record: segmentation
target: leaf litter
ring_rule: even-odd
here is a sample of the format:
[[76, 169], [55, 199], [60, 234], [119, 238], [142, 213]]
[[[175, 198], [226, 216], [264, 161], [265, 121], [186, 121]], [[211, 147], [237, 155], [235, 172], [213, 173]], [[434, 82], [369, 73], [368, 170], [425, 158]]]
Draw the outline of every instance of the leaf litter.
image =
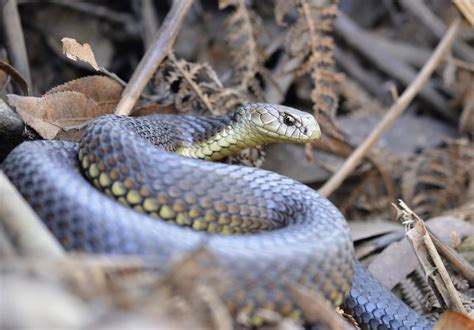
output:
[[[200, 35], [199, 45], [212, 44], [207, 50], [188, 48], [186, 59], [177, 52], [168, 55], [153, 76], [152, 83], [131, 112], [136, 116], [155, 112], [208, 114], [228, 112], [243, 102], [267, 101], [274, 89], [284, 103], [314, 112], [324, 130], [321, 140], [312, 145], [313, 150], [299, 146], [301, 153], [277, 145], [268, 150], [268, 159], [285, 164], [276, 166], [284, 174], [297, 175], [295, 156], [310, 171], [325, 171], [323, 175], [305, 175], [307, 185], [318, 188], [359, 143], [353, 129], [368, 134], [393, 100], [394, 91], [403, 89], [404, 81], [373, 65], [375, 60], [344, 40], [344, 30], [332, 26], [340, 10], [354, 22], [375, 34], [384, 42], [379, 50], [397, 58], [407, 67], [419, 62], [401, 51], [387, 51], [394, 41], [428, 52], [435, 44], [430, 29], [414, 19], [409, 10], [381, 4], [378, 11], [364, 11], [371, 6], [359, 0], [348, 1], [344, 6], [325, 0], [323, 6], [316, 6], [310, 1], [275, 1], [275, 5], [219, 0], [219, 9], [202, 0], [203, 7], [196, 6], [184, 25]], [[401, 240], [391, 203], [401, 197], [445, 243], [457, 236], [457, 246], [468, 256], [474, 216], [474, 181], [472, 64], [458, 59], [456, 49], [443, 74], [431, 79], [430, 88], [457, 117], [456, 123], [438, 117], [424, 97], [414, 100], [410, 110], [393, 129], [400, 137], [391, 137], [367, 154], [366, 158], [331, 198], [353, 224], [356, 249], [360, 248], [370, 269], [387, 285], [394, 288], [411, 306], [434, 320], [440, 317], [443, 308], [422, 274], [406, 242]], [[97, 4], [92, 2], [84, 5], [44, 4], [39, 11], [44, 17], [60, 11], [72, 17], [83, 17], [92, 27], [89, 41], [73, 30], [80, 20], [72, 19], [66, 26], [71, 35], [62, 36], [65, 56], [61, 58], [55, 47], [52, 54], [46, 49], [59, 41], [61, 29], [52, 25], [42, 26], [37, 16], [25, 11], [24, 18], [35, 20], [34, 29], [26, 27], [25, 33], [36, 46], [39, 31], [49, 41], [30, 50], [31, 58], [41, 60], [38, 65], [32, 62], [34, 95], [20, 96], [8, 79], [3, 93], [29, 128], [45, 139], [66, 139], [77, 141], [80, 137], [80, 129], [96, 117], [114, 112], [123, 92], [123, 82], [118, 76], [129, 77], [140, 56], [141, 27], [132, 25], [136, 14], [140, 23], [147, 19], [140, 11], [140, 5], [132, 5], [133, 15], [117, 4]], [[120, 260], [109, 268], [100, 263], [91, 273], [78, 275], [76, 270], [87, 267], [89, 256], [77, 258], [72, 255], [65, 260], [50, 263], [17, 258], [19, 267], [2, 267], [2, 275], [11, 285], [9, 294], [17, 295], [15, 288], [31, 285], [47, 300], [63, 295], [64, 306], [72, 307], [53, 325], [142, 326], [155, 325], [185, 327], [200, 325], [207, 328], [230, 328], [234, 326], [220, 300], [217, 288], [199, 284], [201, 274], [211, 275], [210, 269], [180, 280], [182, 284], [172, 284], [169, 277], [159, 278], [139, 261], [124, 289], [120, 274], [130, 272], [129, 260]], [[434, 4], [428, 9], [447, 24], [457, 11], [452, 4]], [[233, 163], [261, 164], [265, 154], [260, 148], [228, 160]], [[298, 328], [297, 324], [262, 310], [262, 318], [277, 328]], [[462, 300], [471, 289], [463, 277], [447, 266]], [[99, 40], [106, 40], [104, 47], [116, 53], [101, 64], [97, 63], [93, 48], [102, 46]], [[461, 327], [470, 322], [457, 314], [443, 314], [438, 327], [452, 322]], [[202, 17], [214, 18], [223, 24], [211, 34]], [[58, 269], [59, 279], [42, 283], [51, 268]], [[179, 37], [175, 49], [185, 49], [193, 40]], [[91, 301], [100, 301], [100, 315], [91, 309]], [[19, 310], [12, 304], [2, 309], [7, 315]], [[92, 67], [106, 76], [85, 76]], [[472, 47], [472, 39], [463, 38], [461, 42], [467, 47]], [[72, 65], [65, 57], [83, 62], [82, 66]], [[94, 277], [97, 282], [96, 291], [88, 287]], [[441, 136], [440, 129], [450, 129], [449, 137]], [[11, 301], [24, 301], [32, 299], [21, 295]], [[166, 290], [155, 296], [151, 287]], [[391, 17], [381, 23], [382, 29], [375, 25], [383, 17]], [[159, 14], [168, 9], [156, 4]], [[46, 325], [45, 318], [31, 318]], [[56, 266], [71, 263], [67, 270]], [[21, 72], [13, 78], [22, 81]], [[200, 61], [204, 52], [207, 62]], [[332, 157], [321, 157], [323, 151]], [[171, 272], [172, 279], [180, 274]], [[28, 308], [21, 313], [32, 313]], [[243, 316], [241, 326], [246, 324]]]

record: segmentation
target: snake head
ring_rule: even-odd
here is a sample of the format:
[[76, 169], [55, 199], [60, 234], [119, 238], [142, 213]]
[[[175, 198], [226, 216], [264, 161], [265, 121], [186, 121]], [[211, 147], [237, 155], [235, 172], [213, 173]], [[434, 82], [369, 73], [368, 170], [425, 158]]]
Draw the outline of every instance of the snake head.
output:
[[305, 143], [318, 139], [321, 134], [320, 127], [312, 114], [289, 107], [278, 105], [259, 103], [245, 105], [236, 111], [235, 115], [246, 119], [246, 123], [254, 133], [259, 135], [260, 138], [264, 138], [266, 142], [282, 142]]

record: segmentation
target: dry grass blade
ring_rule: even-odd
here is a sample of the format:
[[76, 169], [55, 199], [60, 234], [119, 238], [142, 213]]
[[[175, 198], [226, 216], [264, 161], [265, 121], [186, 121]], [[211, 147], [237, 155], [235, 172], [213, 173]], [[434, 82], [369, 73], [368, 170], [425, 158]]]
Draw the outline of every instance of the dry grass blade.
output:
[[19, 254], [25, 256], [52, 257], [63, 257], [63, 249], [42, 222], [4, 174], [0, 170], [0, 194], [2, 197], [2, 207], [0, 207], [0, 220], [2, 225]]
[[474, 270], [472, 266], [456, 252], [453, 248], [446, 244], [441, 240], [433, 233], [429, 231], [431, 237], [436, 247], [445, 258], [452, 264], [455, 269], [459, 271], [462, 276], [468, 281], [471, 286], [474, 286]]
[[472, 1], [466, 0], [453, 0], [454, 3], [463, 14], [465, 18], [469, 21], [471, 25], [474, 25], [474, 4]]
[[333, 306], [320, 294], [316, 291], [307, 289], [299, 284], [293, 283], [288, 286], [291, 294], [302, 311], [304, 319], [312, 324], [319, 324], [334, 330], [348, 330], [353, 329], [342, 317], [342, 316], [335, 311]]
[[[88, 320], [78, 320], [81, 328], [87, 324], [95, 328], [106, 320], [117, 322], [121, 319], [119, 315], [131, 317], [137, 321], [153, 320], [154, 328], [163, 322], [168, 323], [165, 328], [179, 328], [232, 329], [232, 320], [225, 306], [220, 298], [224, 289], [232, 284], [226, 280], [226, 272], [218, 267], [212, 255], [202, 247], [183, 256], [174, 262], [160, 258], [137, 256], [109, 256], [77, 255], [73, 254], [61, 259], [27, 258], [18, 258], [3, 262], [0, 271], [0, 280], [13, 285], [15, 280], [22, 284], [11, 286], [6, 294], [11, 300], [2, 305], [2, 310], [15, 310], [27, 315], [36, 320], [35, 327], [46, 328], [56, 327], [68, 329], [67, 318], [61, 313], [87, 311]], [[53, 310], [45, 313], [45, 306], [29, 302], [32, 295], [23, 291], [22, 287], [30, 288], [39, 301], [46, 298], [61, 301], [65, 304], [64, 309], [59, 302], [52, 305]], [[31, 322], [12, 319], [8, 316], [8, 322], [18, 325]], [[46, 292], [41, 289], [46, 282], [50, 290]], [[39, 311], [49, 317], [36, 317]], [[140, 324], [133, 328], [141, 328]], [[74, 302], [68, 300], [71, 296]], [[125, 324], [123, 328], [130, 328]]]
[[118, 115], [128, 115], [131, 111], [143, 90], [158, 68], [161, 63], [171, 50], [187, 12], [193, 3], [191, 0], [185, 1], [174, 1], [169, 13], [155, 36], [155, 39], [147, 51], [136, 69], [123, 93], [120, 101], [115, 112]]
[[428, 281], [439, 298], [442, 305], [448, 309], [464, 313], [466, 313], [459, 296], [436, 249], [427, 229], [422, 219], [417, 216], [401, 199], [399, 203], [400, 208], [397, 208], [397, 216], [398, 220], [405, 224], [414, 224], [414, 228], [407, 232], [407, 237], [411, 244], [420, 264], [424, 271]]
[[0, 70], [4, 71], [6, 73], [14, 79], [18, 84], [25, 95], [28, 94], [28, 84], [26, 81], [16, 69], [8, 63], [4, 61], [0, 60]]
[[1, 22], [4, 32], [4, 37], [6, 45], [12, 61], [12, 65], [17, 68], [26, 81], [29, 91], [32, 85], [31, 80], [31, 76], [23, 31], [17, 4], [17, 0], [2, 1], [0, 5], [2, 8], [2, 22]]

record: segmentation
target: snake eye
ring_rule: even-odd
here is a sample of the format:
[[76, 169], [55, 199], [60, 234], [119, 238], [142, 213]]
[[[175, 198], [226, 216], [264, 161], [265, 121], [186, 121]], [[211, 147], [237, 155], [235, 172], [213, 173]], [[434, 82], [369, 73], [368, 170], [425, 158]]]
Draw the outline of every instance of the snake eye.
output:
[[283, 121], [286, 126], [292, 126], [296, 124], [296, 120], [292, 117], [288, 115], [285, 115], [284, 119]]

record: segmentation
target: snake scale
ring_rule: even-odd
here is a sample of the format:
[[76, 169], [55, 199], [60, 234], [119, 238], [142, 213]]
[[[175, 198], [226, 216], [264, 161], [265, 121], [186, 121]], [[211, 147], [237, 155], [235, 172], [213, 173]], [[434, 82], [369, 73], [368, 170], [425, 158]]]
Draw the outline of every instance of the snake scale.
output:
[[321, 294], [336, 306], [341, 305], [366, 329], [430, 329], [433, 325], [405, 305], [378, 282], [355, 260], [349, 232], [345, 219], [330, 202], [308, 187], [283, 176], [259, 169], [193, 159], [188, 157], [216, 160], [248, 147], [271, 142], [292, 142], [303, 143], [320, 137], [319, 127], [312, 115], [288, 107], [265, 104], [249, 104], [236, 109], [233, 113], [219, 116], [190, 116], [158, 115], [136, 118], [109, 115], [97, 119], [88, 125], [80, 144], [61, 141], [43, 141], [25, 142], [12, 151], [3, 164], [2, 169], [66, 249], [98, 253], [152, 255], [166, 262], [177, 253], [191, 251], [205, 242], [220, 264], [228, 269], [234, 284], [226, 290], [223, 299], [233, 315], [243, 310], [247, 311], [256, 325], [260, 322], [254, 312], [259, 308], [270, 309], [297, 320], [303, 316], [288, 290], [288, 283], [296, 282]]

